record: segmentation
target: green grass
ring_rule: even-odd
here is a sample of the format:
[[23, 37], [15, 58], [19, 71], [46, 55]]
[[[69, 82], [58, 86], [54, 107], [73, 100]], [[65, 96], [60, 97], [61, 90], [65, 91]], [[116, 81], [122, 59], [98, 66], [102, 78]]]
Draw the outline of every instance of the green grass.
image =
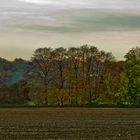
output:
[[140, 109], [106, 109], [84, 108], [10, 108], [12, 109], [0, 108], [0, 139], [10, 139], [30, 140], [34, 139], [41, 140], [52, 139], [67, 140], [65, 139], [76, 140], [80, 139], [89, 140], [104, 140], [121, 140], [119, 139], [126, 140], [140, 140]]

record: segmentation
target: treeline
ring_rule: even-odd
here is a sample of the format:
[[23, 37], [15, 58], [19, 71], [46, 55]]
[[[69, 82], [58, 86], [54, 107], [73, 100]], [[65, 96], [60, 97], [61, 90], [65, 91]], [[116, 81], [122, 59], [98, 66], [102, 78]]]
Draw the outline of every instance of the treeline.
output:
[[[72, 47], [67, 49], [62, 47], [54, 49], [50, 48], [40, 48], [35, 51], [30, 61], [30, 62], [25, 61], [26, 65], [28, 69], [24, 71], [24, 68], [22, 66], [22, 74], [25, 76], [15, 83], [9, 84], [3, 84], [3, 86], [0, 86], [1, 89], [0, 98], [1, 103], [18, 104], [23, 104], [39, 106], [38, 105], [62, 106], [66, 105], [71, 106], [78, 106], [99, 104], [114, 105], [140, 105], [140, 48], [134, 48], [129, 51], [125, 56], [125, 61], [116, 61], [112, 54], [107, 52], [98, 50], [95, 46], [84, 45], [80, 47]], [[22, 59], [22, 64], [24, 61]]]

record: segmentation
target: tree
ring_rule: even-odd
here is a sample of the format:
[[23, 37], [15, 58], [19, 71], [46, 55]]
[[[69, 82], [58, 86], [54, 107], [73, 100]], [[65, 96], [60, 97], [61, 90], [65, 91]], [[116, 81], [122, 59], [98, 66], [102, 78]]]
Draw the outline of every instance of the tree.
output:
[[123, 104], [128, 102], [128, 94], [129, 84], [129, 80], [125, 72], [122, 72], [118, 75], [120, 76], [119, 81], [117, 84], [118, 86], [118, 93], [116, 95], [116, 100], [118, 104]]
[[140, 48], [137, 47], [132, 49], [125, 55], [126, 61], [126, 72], [129, 79], [129, 91], [128, 91], [130, 103], [132, 104], [136, 104], [140, 102]]
[[73, 100], [71, 100], [73, 95], [74, 95], [75, 103], [78, 104], [79, 104], [78, 97], [80, 93], [81, 88], [80, 83], [81, 83], [80, 78], [80, 58], [81, 60], [80, 53], [80, 48], [76, 48], [73, 47], [69, 48], [68, 53], [68, 62], [69, 64], [67, 72], [68, 79], [69, 91], [70, 102]]
[[49, 86], [51, 82], [52, 79], [51, 74], [53, 62], [52, 59], [53, 61], [52, 49], [50, 48], [40, 48], [36, 50], [32, 58], [32, 61], [34, 65], [33, 76], [34, 78], [35, 76], [35, 80], [36, 86], [40, 87], [40, 91], [38, 92], [41, 92], [41, 89], [44, 94], [45, 94], [44, 101], [45, 104], [48, 104], [48, 100], [47, 95], [48, 97]]
[[53, 69], [54, 73], [53, 77], [54, 75], [53, 80], [53, 85], [54, 89], [58, 89], [58, 94], [59, 92], [61, 96], [57, 97], [60, 101], [61, 102], [61, 106], [65, 105], [64, 104], [64, 99], [65, 95], [64, 93], [66, 92], [64, 92], [66, 89], [66, 75], [65, 75], [67, 64], [67, 50], [65, 48], [61, 47], [56, 49], [53, 51], [53, 65], [54, 63]]
[[122, 98], [124, 93], [122, 93], [122, 88], [125, 88], [123, 84], [122, 83], [120, 84], [121, 80], [122, 82], [124, 81], [123, 78], [127, 78], [122, 74], [120, 73], [123, 73], [124, 69], [124, 62], [122, 61], [114, 61], [112, 58], [111, 60], [107, 59], [106, 60], [103, 64], [101, 76], [100, 81], [101, 85], [100, 83], [100, 88], [99, 88], [101, 92], [100, 95], [100, 100], [102, 100], [102, 102], [108, 103], [121, 104], [123, 100]]

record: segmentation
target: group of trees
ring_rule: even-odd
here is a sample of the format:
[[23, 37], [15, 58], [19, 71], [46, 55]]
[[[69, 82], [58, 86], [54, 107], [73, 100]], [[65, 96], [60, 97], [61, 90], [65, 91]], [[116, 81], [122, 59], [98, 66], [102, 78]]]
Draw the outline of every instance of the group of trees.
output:
[[78, 106], [82, 105], [103, 104], [114, 104], [118, 105], [125, 104], [140, 104], [140, 48], [134, 48], [129, 51], [125, 56], [126, 61], [116, 61], [111, 53], [107, 53], [99, 50], [94, 46], [85, 45], [80, 47], [72, 47], [67, 49], [62, 47], [54, 49], [50, 48], [40, 48], [35, 51], [29, 63], [30, 69], [24, 73], [24, 78], [17, 82], [8, 86], [10, 96], [11, 97], [7, 96], [15, 101], [13, 102], [19, 102], [26, 103], [34, 105], [53, 105], [57, 106], [72, 105]]

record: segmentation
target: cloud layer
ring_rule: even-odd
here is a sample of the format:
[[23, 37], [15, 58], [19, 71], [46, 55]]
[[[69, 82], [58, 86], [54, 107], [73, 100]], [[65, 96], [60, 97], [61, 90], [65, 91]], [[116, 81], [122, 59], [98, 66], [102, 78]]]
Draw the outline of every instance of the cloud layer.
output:
[[[113, 8], [129, 9], [133, 9], [140, 8], [140, 1], [138, 0], [85, 0], [87, 1], [83, 0], [75, 0], [77, 1], [73, 0], [20, 0], [18, 1], [22, 1], [30, 3], [38, 4], [42, 5], [46, 5], [59, 6], [65, 8], [63, 7], [67, 8], [71, 7], [72, 8], [111, 8], [115, 9]], [[68, 7], [65, 7], [66, 6]]]
[[[108, 51], [112, 51], [117, 58], [123, 58], [123, 56], [131, 47], [140, 46], [139, 40], [140, 36], [140, 0], [0, 0], [0, 57], [4, 57], [9, 59], [13, 59], [16, 57], [20, 57], [29, 59], [34, 50], [39, 47], [51, 46], [54, 47], [62, 46], [66, 47], [71, 46], [78, 46], [82, 45], [86, 43], [88, 44], [97, 45], [101, 49]], [[92, 8], [87, 10], [86, 8]]]

